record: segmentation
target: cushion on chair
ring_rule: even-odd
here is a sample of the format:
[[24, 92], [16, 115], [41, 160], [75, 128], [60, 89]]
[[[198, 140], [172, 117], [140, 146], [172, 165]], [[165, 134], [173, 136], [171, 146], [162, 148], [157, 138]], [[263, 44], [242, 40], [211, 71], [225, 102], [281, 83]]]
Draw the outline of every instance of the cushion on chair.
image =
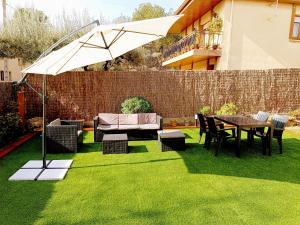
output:
[[138, 123], [138, 114], [119, 114], [119, 125], [137, 125]]
[[81, 130], [79, 130], [78, 129], [77, 134], [78, 137], [83, 134], [83, 131]]
[[140, 129], [145, 130], [156, 130], [160, 128], [158, 124], [140, 124], [139, 127]]
[[119, 116], [118, 114], [106, 113], [99, 113], [99, 116], [100, 124], [107, 125], [118, 125], [119, 121]]
[[139, 113], [138, 116], [138, 124], [153, 124], [157, 123], [157, 114], [155, 113]]
[[61, 120], [58, 118], [56, 119], [49, 124], [51, 126], [60, 126], [61, 124]]
[[270, 114], [266, 112], [260, 111], [259, 111], [257, 115], [255, 117], [256, 120], [266, 122], [268, 119]]
[[102, 125], [104, 124], [100, 125], [97, 127], [97, 129], [105, 131], [114, 130], [118, 130], [118, 125]]
[[288, 121], [288, 116], [281, 115], [275, 114], [272, 118], [273, 123], [274, 127], [275, 128], [279, 129], [283, 129]]
[[132, 130], [139, 129], [139, 125], [119, 125], [119, 130]]

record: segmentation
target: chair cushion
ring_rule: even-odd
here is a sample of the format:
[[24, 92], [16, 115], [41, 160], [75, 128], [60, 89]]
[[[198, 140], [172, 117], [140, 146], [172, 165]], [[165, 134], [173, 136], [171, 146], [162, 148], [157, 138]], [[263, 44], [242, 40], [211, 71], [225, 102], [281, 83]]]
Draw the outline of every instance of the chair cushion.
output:
[[119, 130], [130, 130], [139, 129], [139, 125], [119, 125]]
[[113, 130], [118, 130], [118, 125], [104, 125], [102, 124], [98, 126], [97, 129], [106, 131]]
[[140, 124], [139, 127], [140, 129], [145, 130], [156, 130], [160, 128], [158, 124]]
[[275, 114], [272, 119], [274, 128], [281, 129], [283, 129], [288, 121], [288, 116]]
[[60, 126], [61, 124], [61, 120], [58, 118], [56, 119], [49, 124], [51, 126]]
[[269, 117], [269, 113], [261, 111], [259, 111], [257, 115], [255, 117], [256, 120], [266, 122], [267, 121]]
[[137, 125], [138, 123], [138, 114], [119, 114], [119, 125]]
[[157, 114], [155, 113], [139, 113], [138, 116], [138, 124], [153, 124], [157, 123]]
[[99, 113], [99, 116], [100, 124], [105, 125], [118, 125], [119, 121], [119, 116], [118, 114], [106, 113]]
[[78, 129], [77, 134], [78, 137], [83, 134], [83, 131], [81, 130], [79, 130]]

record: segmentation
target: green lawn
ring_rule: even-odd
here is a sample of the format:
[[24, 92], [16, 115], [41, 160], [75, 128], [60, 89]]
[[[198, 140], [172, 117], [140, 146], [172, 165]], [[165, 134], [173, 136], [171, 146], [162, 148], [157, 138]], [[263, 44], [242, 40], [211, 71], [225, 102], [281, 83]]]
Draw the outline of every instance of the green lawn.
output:
[[262, 156], [259, 139], [253, 148], [247, 148], [244, 143], [241, 159], [235, 157], [231, 145], [222, 150], [217, 158], [213, 154], [214, 144], [209, 151], [203, 149], [203, 145], [197, 144], [197, 129], [183, 130], [187, 135], [188, 149], [184, 152], [160, 152], [156, 141], [142, 141], [130, 142], [130, 155], [103, 155], [99, 150], [101, 145], [93, 143], [93, 132], [85, 133], [85, 145], [78, 154], [48, 155], [50, 159], [67, 158], [74, 158], [74, 163], [65, 180], [58, 182], [9, 182], [8, 178], [20, 167], [30, 159], [39, 159], [41, 142], [39, 137], [26, 143], [19, 149], [5, 158], [0, 160], [0, 224], [7, 225], [14, 224], [81, 224], [137, 225], [150, 224], [181, 224], [229, 225], [256, 224], [300, 224], [300, 139], [299, 134], [285, 131], [284, 142], [284, 155], [278, 154], [277, 143], [274, 142], [273, 157]]

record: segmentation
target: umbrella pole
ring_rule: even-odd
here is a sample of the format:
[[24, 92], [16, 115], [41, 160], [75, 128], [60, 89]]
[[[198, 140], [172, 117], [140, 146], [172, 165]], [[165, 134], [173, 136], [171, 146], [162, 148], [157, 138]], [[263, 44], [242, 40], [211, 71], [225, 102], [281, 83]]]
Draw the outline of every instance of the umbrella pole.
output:
[[43, 168], [45, 169], [47, 168], [46, 161], [46, 84], [47, 80], [45, 73], [43, 76], [42, 94], [43, 114], [43, 124], [42, 141], [42, 152]]

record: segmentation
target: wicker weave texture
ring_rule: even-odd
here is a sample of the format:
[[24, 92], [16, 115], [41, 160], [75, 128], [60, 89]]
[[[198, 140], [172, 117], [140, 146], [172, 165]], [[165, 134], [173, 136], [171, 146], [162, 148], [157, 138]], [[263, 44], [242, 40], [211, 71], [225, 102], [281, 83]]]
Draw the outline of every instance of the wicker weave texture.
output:
[[122, 138], [118, 139], [118, 135], [112, 135], [115, 137], [111, 139], [107, 138], [109, 139], [104, 138], [102, 144], [103, 155], [104, 154], [127, 154], [128, 152], [128, 143], [127, 134], [126, 137], [127, 140], [125, 140]]
[[185, 144], [185, 138], [183, 137], [170, 138], [166, 138], [160, 137], [158, 141], [160, 146], [161, 151], [165, 152], [166, 151], [184, 151], [186, 147]]
[[73, 125], [47, 126], [46, 129], [46, 137], [47, 151], [52, 152], [75, 152], [75, 154], [78, 150], [78, 146], [82, 144], [83, 142], [83, 132], [79, 132], [78, 128], [81, 128], [83, 125], [83, 121], [64, 121], [61, 123], [65, 124], [67, 123], [75, 125]]

